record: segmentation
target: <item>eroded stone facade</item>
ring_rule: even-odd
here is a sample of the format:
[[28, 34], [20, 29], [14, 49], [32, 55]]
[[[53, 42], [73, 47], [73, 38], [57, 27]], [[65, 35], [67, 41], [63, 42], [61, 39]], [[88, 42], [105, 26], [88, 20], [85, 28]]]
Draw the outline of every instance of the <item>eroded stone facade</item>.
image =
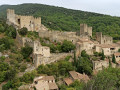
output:
[[11, 25], [12, 24], [16, 25], [18, 28], [18, 29], [22, 29], [21, 28], [25, 27], [29, 30], [27, 31], [36, 31], [40, 30], [41, 24], [41, 18], [39, 17], [40, 18], [36, 18], [32, 16], [24, 16], [15, 14], [15, 11], [10, 9], [8, 9], [7, 12], [7, 24]]

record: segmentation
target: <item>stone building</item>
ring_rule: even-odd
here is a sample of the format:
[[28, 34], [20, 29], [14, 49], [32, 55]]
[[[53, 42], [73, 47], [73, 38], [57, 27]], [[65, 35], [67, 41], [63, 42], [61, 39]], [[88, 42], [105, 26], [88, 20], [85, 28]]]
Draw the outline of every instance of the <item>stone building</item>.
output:
[[93, 70], [100, 71], [98, 70], [103, 70], [103, 68], [105, 68], [109, 67], [109, 60], [107, 59], [105, 60], [101, 60], [93, 61]]
[[118, 52], [118, 51], [120, 47], [120, 45], [118, 44], [112, 43], [114, 44], [103, 44], [95, 45], [95, 50], [93, 51], [98, 52], [102, 52], [102, 49], [104, 51], [104, 55], [108, 56], [112, 55], [117, 52]]
[[[58, 90], [58, 86], [56, 85], [55, 80], [53, 76], [40, 76], [40, 77], [37, 77], [34, 80], [33, 84], [31, 85], [31, 88], [35, 87], [36, 88], [36, 90]], [[29, 89], [32, 90], [32, 89]], [[34, 89], [33, 89], [34, 90]]]
[[73, 81], [78, 80], [78, 81], [82, 81], [86, 83], [91, 79], [84, 73], [82, 74], [75, 71], [69, 71], [70, 77]]
[[103, 35], [102, 32], [96, 32], [96, 39], [99, 43], [100, 44], [112, 44], [113, 42], [113, 38], [111, 36]]
[[88, 27], [87, 24], [80, 24], [80, 31], [78, 35], [81, 35], [79, 36], [83, 35], [87, 35], [92, 37], [92, 27]]
[[117, 63], [119, 63], [120, 65], [120, 52], [115, 52], [117, 53], [114, 53], [115, 58]]
[[15, 11], [11, 9], [8, 9], [7, 12], [7, 24], [12, 25], [12, 24], [16, 25], [18, 29], [25, 27], [29, 30], [27, 31], [37, 31], [37, 33], [39, 29], [40, 31], [41, 25], [41, 18], [39, 17], [40, 18], [36, 18], [32, 16], [23, 16], [15, 14]]
[[92, 55], [93, 55], [94, 44], [95, 43], [90, 40], [86, 38], [83, 38], [79, 39], [79, 40], [76, 44], [76, 56], [79, 56], [83, 50], [85, 50], [87, 54]]

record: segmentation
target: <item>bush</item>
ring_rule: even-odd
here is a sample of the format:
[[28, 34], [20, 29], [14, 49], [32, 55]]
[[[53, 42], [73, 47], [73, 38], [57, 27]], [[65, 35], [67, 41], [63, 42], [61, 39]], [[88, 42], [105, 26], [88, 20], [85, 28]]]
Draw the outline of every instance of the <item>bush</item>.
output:
[[1, 56], [3, 57], [0, 57], [0, 60], [3, 61], [5, 60], [5, 56]]
[[62, 45], [61, 48], [63, 52], [70, 52], [70, 51], [75, 49], [75, 45], [72, 45], [74, 44], [70, 41], [64, 40]]
[[33, 50], [33, 48], [28, 46], [24, 46], [26, 47], [22, 47], [21, 50], [21, 54], [23, 55], [24, 59], [26, 59], [32, 54]]
[[9, 26], [5, 29], [7, 29], [5, 33], [7, 36], [15, 39], [16, 37], [16, 30], [13, 26]]
[[24, 72], [27, 68], [27, 66], [25, 64], [20, 67], [20, 72]]
[[27, 35], [28, 31], [28, 29], [24, 27], [19, 30], [19, 34], [23, 36]]
[[33, 80], [36, 75], [36, 71], [33, 71], [29, 73], [25, 73], [20, 79], [21, 82], [29, 83], [33, 82]]

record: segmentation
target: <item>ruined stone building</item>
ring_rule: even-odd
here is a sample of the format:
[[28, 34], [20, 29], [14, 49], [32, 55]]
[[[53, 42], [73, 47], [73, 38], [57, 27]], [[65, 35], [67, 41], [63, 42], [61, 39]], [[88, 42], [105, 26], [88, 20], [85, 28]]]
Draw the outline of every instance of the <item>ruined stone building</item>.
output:
[[96, 60], [98, 61], [93, 61], [93, 70], [100, 71], [98, 70], [103, 70], [103, 68], [105, 68], [109, 67], [109, 60]]
[[[93, 55], [94, 52], [102, 52], [103, 49], [105, 55], [108, 56], [109, 56], [117, 52], [119, 52], [118, 51], [120, 47], [120, 43], [113, 43], [113, 38], [109, 36], [103, 35], [102, 36], [102, 32], [97, 32], [96, 35], [96, 41], [91, 40], [92, 34], [92, 27], [88, 27], [87, 24], [80, 24], [80, 30], [77, 32], [70, 32], [58, 31], [50, 30], [43, 25], [41, 23], [41, 18], [35, 18], [32, 16], [23, 16], [15, 14], [14, 10], [8, 9], [7, 12], [7, 24], [15, 26], [16, 29], [19, 29], [25, 27], [29, 30], [27, 31], [35, 31], [39, 33], [39, 37], [45, 38], [49, 38], [51, 40], [49, 41], [64, 42], [62, 41], [67, 40], [73, 42], [76, 46], [76, 56], [79, 56], [84, 49], [89, 55]], [[21, 37], [17, 32], [17, 38], [18, 42], [24, 47], [26, 43], [27, 44], [32, 47], [33, 47], [33, 55], [32, 55], [35, 66], [36, 67], [37, 67], [42, 64], [49, 64], [53, 62], [55, 62], [69, 55], [71, 55], [71, 53], [54, 53], [56, 54], [50, 53], [50, 48], [45, 46], [42, 46], [40, 42], [36, 40], [34, 41], [29, 38], [25, 37]], [[99, 64], [95, 64], [95, 67], [93, 68], [96, 68], [96, 65], [98, 66], [97, 69], [100, 65], [100, 69], [101, 69], [101, 64], [99, 65]], [[108, 64], [104, 65], [107, 66], [107, 65]], [[94, 62], [96, 63], [98, 62]], [[117, 59], [117, 56], [116, 57]]]
[[40, 77], [36, 77], [34, 80], [32, 85], [31, 86], [30, 90], [34, 90], [34, 86], [36, 89], [37, 90], [58, 90], [58, 87], [56, 83], [55, 82], [55, 78], [52, 76], [38, 76]]
[[90, 36], [92, 37], [92, 27], [88, 27], [88, 25], [86, 24], [80, 24], [80, 30], [77, 34], [77, 35], [82, 36], [87, 36], [85, 35]]
[[99, 43], [100, 44], [112, 44], [113, 42], [113, 38], [111, 36], [103, 35], [102, 32], [96, 32], [96, 39]]
[[36, 31], [40, 30], [41, 24], [41, 18], [39, 17], [40, 18], [36, 18], [32, 16], [24, 16], [15, 14], [15, 11], [10, 9], [8, 9], [7, 12], [7, 24], [11, 25], [15, 24], [14, 25], [18, 27], [18, 29], [25, 27], [29, 30], [27, 31]]
[[92, 55], [93, 55], [94, 41], [93, 43], [90, 39], [84, 38], [80, 39], [79, 40], [76, 44], [76, 49], [77, 47], [76, 52], [76, 56], [78, 57], [81, 53], [84, 49], [85, 50], [87, 54]]

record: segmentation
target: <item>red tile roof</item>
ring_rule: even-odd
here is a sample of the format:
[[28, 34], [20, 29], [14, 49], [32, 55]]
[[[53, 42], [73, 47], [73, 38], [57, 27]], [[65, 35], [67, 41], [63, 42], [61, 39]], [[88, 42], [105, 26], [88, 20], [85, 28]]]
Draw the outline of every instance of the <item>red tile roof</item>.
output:
[[73, 83], [72, 79], [70, 78], [64, 78], [64, 81], [68, 86]]
[[77, 80], [84, 81], [86, 84], [88, 80], [90, 80], [88, 76], [85, 74], [81, 74], [77, 72], [73, 71], [71, 71], [69, 72], [71, 76], [74, 80]]

